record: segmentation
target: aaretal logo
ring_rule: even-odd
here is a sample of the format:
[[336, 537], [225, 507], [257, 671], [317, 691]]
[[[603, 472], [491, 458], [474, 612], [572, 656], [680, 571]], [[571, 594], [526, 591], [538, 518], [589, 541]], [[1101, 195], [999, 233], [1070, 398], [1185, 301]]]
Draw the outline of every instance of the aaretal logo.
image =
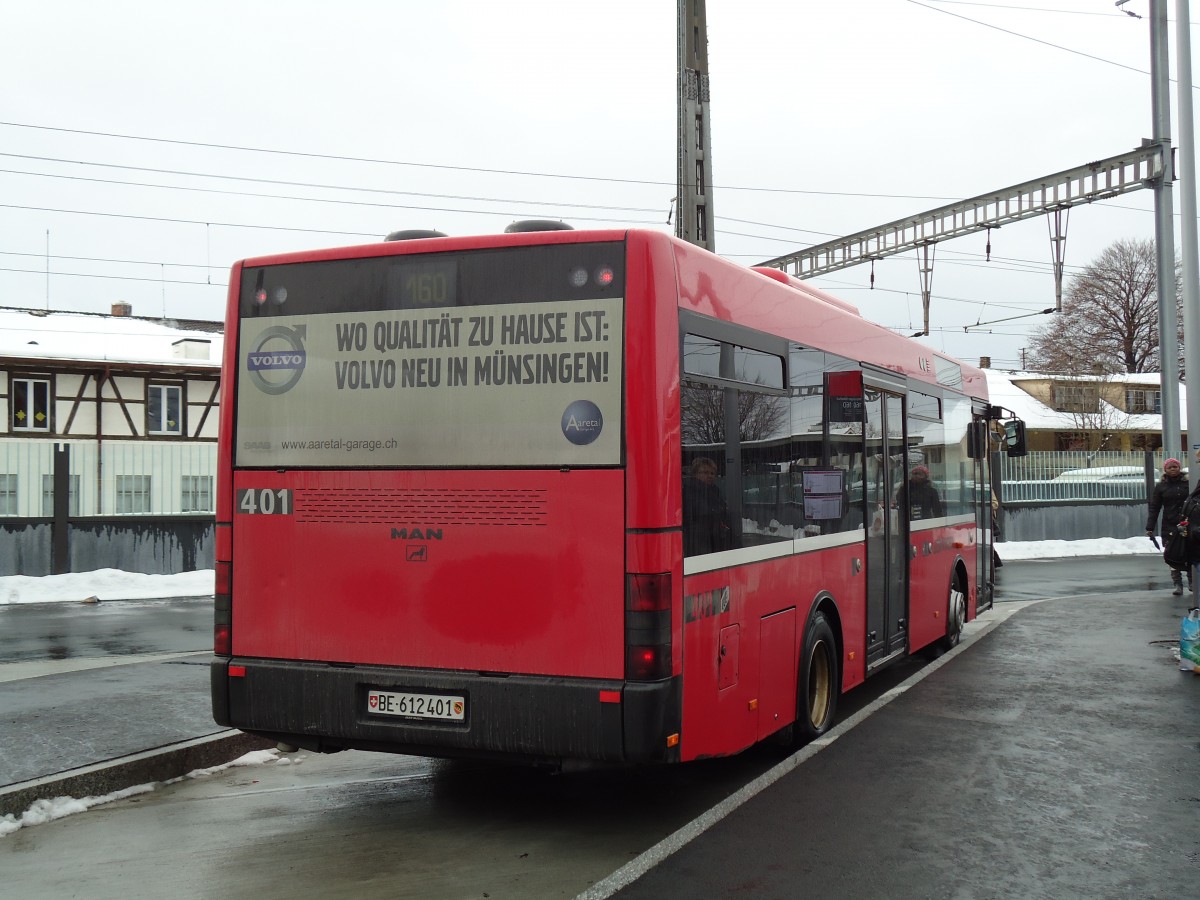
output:
[[289, 327], [276, 325], [266, 329], [260, 334], [246, 358], [249, 378], [264, 393], [275, 395], [285, 393], [297, 384], [303, 373], [306, 361], [306, 354], [303, 343], [306, 336], [306, 326]]
[[588, 400], [576, 400], [569, 405], [563, 413], [561, 423], [564, 436], [573, 444], [584, 445], [591, 443], [600, 435], [603, 427], [603, 417], [597, 405]]

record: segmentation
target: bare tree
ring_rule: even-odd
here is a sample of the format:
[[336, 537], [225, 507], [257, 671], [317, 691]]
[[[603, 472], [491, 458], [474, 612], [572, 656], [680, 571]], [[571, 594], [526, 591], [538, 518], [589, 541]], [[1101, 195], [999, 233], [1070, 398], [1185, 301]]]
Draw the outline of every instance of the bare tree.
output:
[[704, 385], [698, 385], [685, 382], [682, 387], [681, 422], [683, 444], [688, 445], [710, 445], [724, 443], [724, 390]]
[[[1061, 313], [1048, 325], [1038, 331], [1032, 340], [1030, 366], [1036, 370], [1054, 373], [1081, 373], [1092, 374], [1159, 371], [1158, 309], [1155, 244], [1150, 240], [1117, 240], [1069, 284]], [[1180, 330], [1179, 278], [1177, 273], [1175, 286], [1176, 332]]]
[[[683, 441], [687, 444], [719, 444], [725, 442], [725, 389], [686, 383], [682, 386], [682, 423]], [[744, 389], [737, 393], [737, 411], [741, 441], [762, 440], [778, 436], [787, 419], [787, 406], [784, 398]]]

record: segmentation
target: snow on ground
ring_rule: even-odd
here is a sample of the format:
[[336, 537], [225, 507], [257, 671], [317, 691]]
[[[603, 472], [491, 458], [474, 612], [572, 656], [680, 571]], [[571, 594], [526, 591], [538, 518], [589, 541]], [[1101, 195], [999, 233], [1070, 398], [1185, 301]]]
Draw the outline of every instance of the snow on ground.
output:
[[125, 600], [200, 597], [211, 597], [214, 591], [215, 573], [210, 569], [172, 575], [150, 575], [126, 572], [114, 569], [102, 569], [94, 571], [41, 577], [25, 576], [0, 576], [0, 605], [22, 603], [67, 602]]
[[1146, 535], [1124, 539], [1110, 538], [1071, 541], [1057, 540], [1026, 542], [999, 542], [994, 546], [1003, 561], [1054, 558], [1129, 555], [1162, 554], [1161, 547], [1156, 547]]

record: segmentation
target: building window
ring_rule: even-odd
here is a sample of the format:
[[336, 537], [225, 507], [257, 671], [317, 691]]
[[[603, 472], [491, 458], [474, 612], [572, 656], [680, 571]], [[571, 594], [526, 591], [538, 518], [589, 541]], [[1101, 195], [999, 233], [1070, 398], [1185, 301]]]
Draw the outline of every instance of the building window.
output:
[[1080, 384], [1055, 384], [1053, 388], [1054, 406], [1056, 410], [1067, 412], [1094, 413], [1099, 411], [1099, 392], [1096, 386]]
[[147, 407], [147, 435], [179, 435], [183, 434], [182, 413], [182, 387], [178, 385], [166, 385], [152, 384], [148, 386]]
[[210, 512], [214, 511], [212, 496], [213, 477], [208, 475], [184, 475], [181, 481], [181, 512]]
[[14, 516], [18, 515], [17, 496], [17, 490], [18, 476], [14, 474], [0, 474], [0, 515], [7, 516]]
[[[42, 474], [42, 516], [49, 518], [54, 516], [54, 476], [50, 474]], [[80, 475], [72, 474], [69, 478], [68, 516], [79, 517], [79, 493]]]
[[1161, 391], [1157, 390], [1135, 389], [1127, 389], [1126, 394], [1126, 411], [1130, 413], [1146, 413], [1161, 414]]
[[1055, 434], [1056, 449], [1060, 451], [1073, 451], [1086, 450], [1088, 447], [1088, 437], [1086, 433], [1078, 432], [1074, 433], [1068, 432], [1060, 432]]
[[116, 480], [116, 514], [150, 513], [151, 475], [117, 475]]
[[49, 379], [13, 378], [11, 382], [10, 410], [11, 416], [11, 426], [14, 431], [25, 431], [46, 432], [50, 431], [50, 383]]

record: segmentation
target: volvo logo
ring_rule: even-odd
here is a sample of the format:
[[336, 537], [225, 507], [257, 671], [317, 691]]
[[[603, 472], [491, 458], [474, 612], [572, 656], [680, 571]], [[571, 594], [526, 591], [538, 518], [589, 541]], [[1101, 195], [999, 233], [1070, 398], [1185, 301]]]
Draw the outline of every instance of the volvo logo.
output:
[[264, 393], [276, 395], [285, 393], [297, 384], [303, 373], [306, 361], [306, 354], [303, 343], [306, 336], [306, 325], [291, 327], [276, 325], [266, 329], [259, 335], [256, 343], [246, 358], [248, 374], [253, 383]]

